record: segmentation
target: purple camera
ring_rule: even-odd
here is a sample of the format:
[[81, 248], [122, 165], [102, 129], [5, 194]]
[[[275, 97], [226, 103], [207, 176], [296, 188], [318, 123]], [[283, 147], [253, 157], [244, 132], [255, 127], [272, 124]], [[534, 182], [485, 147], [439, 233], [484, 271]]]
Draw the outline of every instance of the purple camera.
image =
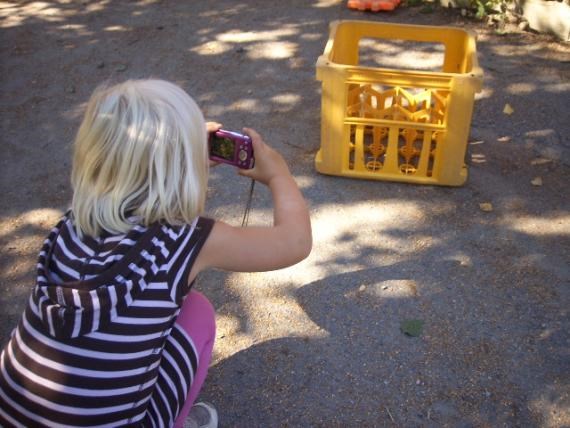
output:
[[254, 165], [254, 157], [252, 141], [249, 136], [226, 130], [219, 130], [209, 134], [209, 158], [214, 161], [230, 164], [242, 169], [251, 169]]

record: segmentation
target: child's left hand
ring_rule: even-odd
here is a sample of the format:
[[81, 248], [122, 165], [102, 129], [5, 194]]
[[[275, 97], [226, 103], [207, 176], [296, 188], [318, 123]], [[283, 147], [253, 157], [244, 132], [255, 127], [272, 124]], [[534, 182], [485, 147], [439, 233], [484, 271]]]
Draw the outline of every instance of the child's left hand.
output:
[[[206, 127], [208, 135], [212, 132], [218, 131], [218, 130], [222, 128], [222, 124], [215, 122], [206, 122]], [[219, 165], [219, 162], [217, 162], [210, 160], [209, 163], [210, 163], [210, 167], [213, 167]]]

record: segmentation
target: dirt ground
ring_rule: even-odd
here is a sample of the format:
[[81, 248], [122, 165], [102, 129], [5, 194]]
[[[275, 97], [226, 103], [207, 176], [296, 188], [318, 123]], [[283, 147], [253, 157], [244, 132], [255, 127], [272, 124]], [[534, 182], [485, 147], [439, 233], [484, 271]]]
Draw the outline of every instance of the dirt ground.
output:
[[[505, 35], [451, 11], [401, 7], [393, 13], [375, 14], [350, 11], [341, 0], [243, 1], [106, 0], [96, 1], [0, 1], [0, 124], [0, 343], [4, 343], [18, 320], [33, 282], [37, 251], [47, 232], [70, 203], [70, 148], [86, 99], [99, 82], [154, 76], [178, 82], [198, 101], [208, 119], [221, 121], [228, 129], [255, 128], [286, 157], [311, 207], [315, 242], [312, 255], [297, 266], [271, 273], [237, 274], [213, 271], [202, 275], [197, 286], [216, 306], [218, 328], [214, 359], [201, 398], [217, 405], [221, 427], [330, 426], [570, 427], [570, 198], [570, 47], [546, 35], [522, 32], [512, 25]], [[313, 161], [320, 144], [320, 83], [315, 80], [315, 61], [325, 48], [329, 23], [337, 18], [465, 27], [477, 32], [479, 60], [485, 73], [483, 90], [476, 98], [468, 151], [469, 177], [465, 186], [455, 188], [345, 179], [317, 174]], [[236, 224], [241, 221], [249, 183], [230, 168], [218, 167], [212, 172], [208, 215]], [[383, 52], [394, 68], [417, 67], [425, 52], [415, 55], [403, 48], [372, 46], [371, 59]], [[271, 220], [269, 193], [257, 185], [249, 224], [268, 224]], [[402, 334], [402, 321], [420, 319], [424, 328], [417, 338]], [[504, 114], [506, 103], [515, 111]], [[479, 208], [491, 203], [492, 212]]]

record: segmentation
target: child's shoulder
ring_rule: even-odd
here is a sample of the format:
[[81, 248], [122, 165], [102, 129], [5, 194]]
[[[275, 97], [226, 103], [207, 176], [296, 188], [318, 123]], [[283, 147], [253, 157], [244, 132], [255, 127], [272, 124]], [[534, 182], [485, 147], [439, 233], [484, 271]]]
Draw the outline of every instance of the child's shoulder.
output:
[[158, 225], [159, 233], [167, 235], [170, 239], [177, 240], [188, 235], [208, 235], [210, 232], [215, 222], [213, 219], [207, 217], [197, 216], [190, 224], [173, 224], [162, 222]]

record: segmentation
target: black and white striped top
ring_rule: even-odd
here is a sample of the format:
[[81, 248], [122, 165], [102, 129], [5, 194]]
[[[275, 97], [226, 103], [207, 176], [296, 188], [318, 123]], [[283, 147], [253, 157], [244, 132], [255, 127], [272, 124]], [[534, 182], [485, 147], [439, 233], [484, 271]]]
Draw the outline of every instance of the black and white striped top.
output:
[[43, 245], [37, 267], [37, 280], [22, 318], [0, 357], [0, 426], [103, 426], [114, 427], [132, 424], [139, 426], [168, 426], [172, 425], [184, 401], [196, 369], [198, 356], [191, 340], [174, 322], [180, 310], [180, 305], [190, 289], [188, 278], [190, 270], [213, 225], [213, 220], [198, 217], [191, 226], [173, 226], [157, 224], [147, 228], [138, 225], [125, 235], [107, 235], [98, 239], [77, 237], [69, 213], [53, 229]]

